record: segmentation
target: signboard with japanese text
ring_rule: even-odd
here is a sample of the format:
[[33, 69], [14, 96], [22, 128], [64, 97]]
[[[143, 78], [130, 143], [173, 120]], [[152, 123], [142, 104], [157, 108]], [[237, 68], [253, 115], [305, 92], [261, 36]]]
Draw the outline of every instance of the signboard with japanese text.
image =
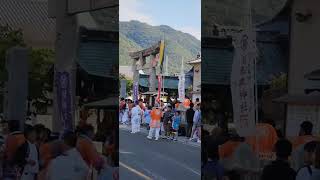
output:
[[233, 111], [234, 121], [237, 132], [240, 136], [246, 136], [254, 134], [255, 122], [255, 110], [256, 106], [255, 101], [255, 59], [256, 61], [255, 32], [248, 32], [243, 32], [239, 34], [234, 43], [235, 49], [235, 53], [234, 60], [232, 65], [231, 82], [231, 89], [232, 97]]
[[57, 71], [55, 74], [55, 87], [57, 91], [57, 96], [56, 96], [59, 109], [57, 109], [58, 111], [59, 120], [61, 120], [60, 124], [61, 122], [64, 131], [68, 131], [73, 130], [72, 111], [72, 105], [70, 81], [70, 74], [67, 72], [61, 72]]
[[139, 91], [138, 93], [139, 86], [138, 82], [135, 82], [133, 86], [133, 99], [134, 103], [138, 101]]
[[178, 89], [179, 99], [182, 103], [184, 101], [185, 97], [185, 74], [183, 73], [179, 75], [179, 80]]

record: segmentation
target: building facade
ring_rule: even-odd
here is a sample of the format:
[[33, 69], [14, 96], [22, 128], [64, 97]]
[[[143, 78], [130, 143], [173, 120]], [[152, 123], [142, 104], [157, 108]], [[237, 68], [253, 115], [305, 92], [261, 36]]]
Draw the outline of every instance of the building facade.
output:
[[192, 101], [195, 102], [198, 97], [201, 102], [201, 57], [197, 57], [197, 59], [188, 62], [192, 67], [193, 65], [193, 77], [192, 90], [191, 95], [192, 93]]
[[277, 99], [274, 101], [285, 103], [287, 104], [286, 121], [286, 136], [297, 136], [299, 132], [299, 125], [304, 121], [311, 121], [314, 125], [314, 133], [320, 133], [320, 97], [318, 92], [320, 89], [320, 84], [314, 76], [320, 68], [319, 53], [319, 46], [320, 38], [319, 34], [320, 30], [320, 15], [318, 8], [320, 5], [320, 1], [316, 0], [310, 0], [306, 1], [302, 0], [293, 0], [288, 2], [288, 6], [290, 6], [290, 54], [288, 80], [288, 94]]

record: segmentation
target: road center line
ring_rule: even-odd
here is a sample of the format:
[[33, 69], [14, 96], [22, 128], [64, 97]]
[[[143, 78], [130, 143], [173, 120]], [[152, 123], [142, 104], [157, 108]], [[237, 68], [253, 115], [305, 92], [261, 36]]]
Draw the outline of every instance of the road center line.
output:
[[132, 152], [124, 151], [120, 149], [119, 152], [121, 154], [135, 154]]
[[136, 174], [146, 180], [151, 180], [153, 179], [140, 172], [128, 166], [121, 162], [119, 162], [120, 166], [122, 166], [132, 172]]
[[199, 176], [201, 176], [201, 173], [195, 170], [192, 169], [194, 168], [191, 168], [183, 163], [180, 162], [176, 160], [165, 156], [159, 153], [152, 153], [156, 156], [158, 156], [158, 158], [163, 159], [165, 159], [174, 163], [186, 169]]

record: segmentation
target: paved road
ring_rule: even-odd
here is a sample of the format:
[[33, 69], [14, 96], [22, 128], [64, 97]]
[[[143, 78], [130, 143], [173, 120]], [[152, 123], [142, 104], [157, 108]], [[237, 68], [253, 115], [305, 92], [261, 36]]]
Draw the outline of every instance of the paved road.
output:
[[147, 139], [145, 134], [132, 134], [125, 130], [120, 130], [120, 179], [127, 180], [175, 180], [179, 179], [190, 180], [201, 180], [200, 172], [201, 167], [201, 151], [200, 147], [195, 147], [178, 142], [174, 142], [167, 140], [152, 141]]

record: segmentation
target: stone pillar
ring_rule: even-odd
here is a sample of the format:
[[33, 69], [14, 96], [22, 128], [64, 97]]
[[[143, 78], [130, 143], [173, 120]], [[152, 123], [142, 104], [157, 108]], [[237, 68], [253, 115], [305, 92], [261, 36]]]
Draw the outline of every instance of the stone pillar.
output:
[[77, 25], [75, 16], [69, 16], [67, 13], [67, 0], [57, 0], [56, 17], [56, 38], [55, 51], [56, 55], [55, 59], [54, 94], [54, 113], [53, 117], [52, 128], [53, 132], [60, 132], [63, 130], [72, 130], [75, 125], [75, 115], [76, 99], [75, 95], [76, 73], [76, 66], [75, 59], [76, 55], [77, 39]]
[[27, 106], [28, 88], [28, 59], [29, 55], [28, 53], [28, 49], [19, 47], [11, 48], [7, 53], [7, 58], [6, 67], [8, 72], [7, 95], [8, 104], [4, 105], [6, 110], [5, 115], [9, 120], [20, 120], [20, 129], [23, 130], [26, 117]]
[[139, 72], [137, 64], [139, 61], [139, 59], [135, 59], [134, 58], [132, 67], [133, 75], [133, 81], [134, 83], [139, 82]]
[[138, 67], [139, 59], [134, 59], [133, 62], [132, 71], [133, 69], [133, 88], [132, 86], [133, 94], [133, 101], [137, 100], [134, 95], [135, 95], [134, 90], [135, 92], [135, 86], [137, 83], [139, 87], [139, 72]]

